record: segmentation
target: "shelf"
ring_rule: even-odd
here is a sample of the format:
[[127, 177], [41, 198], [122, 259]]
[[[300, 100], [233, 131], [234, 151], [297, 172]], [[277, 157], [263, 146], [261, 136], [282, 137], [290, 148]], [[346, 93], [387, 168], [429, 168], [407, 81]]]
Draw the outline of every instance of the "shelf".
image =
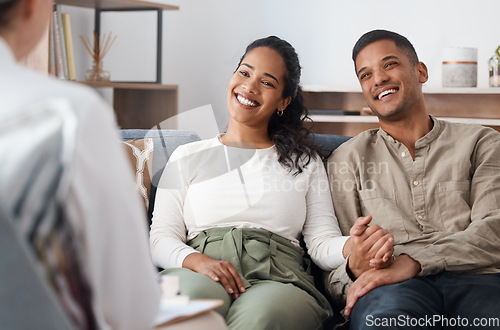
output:
[[[378, 118], [375, 116], [364, 116], [342, 115], [310, 115], [309, 117], [313, 120], [314, 124], [312, 131], [316, 133], [333, 134], [349, 136], [355, 136], [361, 132], [369, 129], [378, 128], [379, 126]], [[486, 119], [470, 118], [448, 117], [436, 117], [436, 118], [453, 122], [458, 123], [477, 124], [495, 129], [500, 132], [500, 119]]]
[[[337, 115], [311, 115], [309, 116], [314, 122], [339, 123], [374, 123], [378, 125], [378, 118], [375, 116], [369, 116]], [[469, 118], [447, 117], [436, 117], [436, 118], [453, 122], [458, 123], [477, 124], [485, 126], [496, 126], [500, 127], [500, 119], [487, 119]]]
[[475, 88], [471, 87], [467, 88], [427, 88], [424, 86], [422, 90], [424, 94], [468, 94], [472, 95], [491, 94], [500, 94], [500, 88]]
[[[500, 88], [496, 87], [482, 88], [469, 87], [465, 88], [431, 88], [424, 85], [423, 88], [423, 93], [426, 94], [500, 94]], [[337, 93], [357, 93], [362, 94], [361, 89], [351, 88], [337, 87], [317, 85], [307, 85], [303, 87], [303, 92], [314, 92]]]
[[179, 86], [175, 85], [170, 85], [151, 83], [134, 83], [112, 82], [94, 82], [82, 81], [81, 83], [94, 88], [103, 88], [126, 89], [136, 89], [159, 90], [173, 90], [177, 91]]
[[[123, 129], [149, 129], [161, 123], [170, 118], [175, 118], [178, 112], [178, 85], [166, 85], [155, 83], [97, 82], [85, 82], [79, 81], [78, 83], [86, 85], [93, 88], [113, 88], [113, 107], [115, 112], [118, 125]], [[161, 23], [161, 10], [179, 10], [178, 6], [169, 5], [150, 1], [126, 0], [55, 0], [56, 4], [96, 9], [98, 14], [101, 10], [139, 10], [154, 9], [158, 10], [158, 19]], [[96, 14], [96, 31], [99, 31], [99, 15]], [[159, 28], [158, 36], [161, 36], [161, 24], [159, 23]], [[175, 119], [170, 120], [171, 125], [176, 125]], [[158, 49], [161, 49], [161, 43], [159, 37]], [[161, 60], [161, 56], [158, 56], [158, 60]], [[162, 80], [158, 77], [157, 81]]]
[[[162, 122], [177, 115], [178, 111], [178, 86], [149, 83], [133, 83], [111, 82], [77, 82], [93, 88], [113, 88], [113, 107], [115, 111], [118, 125], [123, 129], [149, 129]], [[176, 128], [176, 123], [171, 120], [171, 128]]]
[[178, 6], [170, 5], [159, 3], [147, 1], [129, 0], [55, 0], [54, 2], [57, 4], [74, 6], [87, 8], [102, 9], [129, 9], [152, 8], [157, 8], [165, 10], [177, 10], [180, 8]]
[[[424, 94], [427, 110], [431, 114], [436, 116], [468, 118], [477, 118], [500, 119], [500, 89], [494, 88], [478, 89], [472, 88], [462, 89], [442, 89], [426, 90]], [[365, 98], [361, 92], [349, 91], [329, 91], [316, 89], [317, 90], [304, 90], [304, 98], [307, 108], [311, 110], [321, 110], [340, 109], [346, 111], [361, 111], [368, 108]]]
[[[423, 89], [427, 112], [437, 117], [457, 122], [474, 123], [490, 127], [500, 131], [500, 88], [426, 88], [424, 85]], [[377, 117], [348, 115], [344, 116], [321, 114], [321, 110], [332, 110], [336, 109], [348, 112], [361, 112], [368, 109], [367, 103], [361, 91], [347, 88], [334, 88], [326, 86], [305, 86], [304, 91], [304, 101], [307, 108], [314, 111], [314, 115], [309, 116], [316, 122], [312, 130], [317, 133], [327, 133], [353, 136], [367, 129], [379, 127]]]

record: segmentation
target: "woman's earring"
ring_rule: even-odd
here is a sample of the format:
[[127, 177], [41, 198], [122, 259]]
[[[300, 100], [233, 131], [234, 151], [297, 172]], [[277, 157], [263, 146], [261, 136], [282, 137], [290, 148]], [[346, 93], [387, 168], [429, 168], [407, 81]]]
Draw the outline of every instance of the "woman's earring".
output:
[[277, 110], [277, 112], [278, 116], [282, 116], [284, 111], [282, 110]]

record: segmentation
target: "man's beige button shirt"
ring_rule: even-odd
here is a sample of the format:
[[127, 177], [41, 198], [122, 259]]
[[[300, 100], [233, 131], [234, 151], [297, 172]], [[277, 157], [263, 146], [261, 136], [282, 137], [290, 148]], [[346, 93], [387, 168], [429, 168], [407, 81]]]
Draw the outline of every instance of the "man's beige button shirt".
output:
[[[420, 263], [422, 276], [438, 273], [445, 270], [474, 273], [491, 273], [500, 272], [500, 135], [494, 130], [476, 125], [451, 123], [432, 118], [434, 125], [431, 131], [416, 142], [414, 160], [406, 147], [381, 129], [370, 130], [362, 133], [340, 146], [328, 160], [328, 172], [334, 206], [342, 232], [345, 236], [358, 217], [372, 215], [375, 223], [391, 231], [395, 239], [395, 255], [407, 254]], [[351, 282], [346, 274], [345, 264], [329, 275], [330, 291], [336, 300], [345, 298], [345, 293]]]

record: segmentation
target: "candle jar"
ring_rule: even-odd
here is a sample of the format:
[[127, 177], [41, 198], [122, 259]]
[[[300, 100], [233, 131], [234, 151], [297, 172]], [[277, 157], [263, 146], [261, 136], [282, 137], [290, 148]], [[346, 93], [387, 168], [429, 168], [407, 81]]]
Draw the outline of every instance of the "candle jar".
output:
[[500, 87], [500, 62], [499, 58], [495, 55], [496, 56], [491, 57], [489, 61], [489, 86], [492, 87]]
[[477, 87], [477, 48], [457, 47], [448, 47], [443, 49], [442, 82], [443, 87]]

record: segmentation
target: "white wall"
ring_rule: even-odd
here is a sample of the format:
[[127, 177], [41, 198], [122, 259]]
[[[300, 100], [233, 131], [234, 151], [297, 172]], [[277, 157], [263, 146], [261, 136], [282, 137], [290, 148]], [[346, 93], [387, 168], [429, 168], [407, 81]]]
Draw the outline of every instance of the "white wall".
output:
[[[405, 35], [414, 45], [421, 60], [427, 64], [430, 74], [427, 87], [441, 87], [441, 52], [443, 47], [450, 46], [478, 47], [478, 87], [487, 87], [488, 71], [487, 62], [500, 42], [500, 0], [426, 0], [374, 1], [366, 0], [344, 1], [322, 0], [260, 0], [246, 1], [224, 0], [156, 0], [162, 2], [180, 6], [180, 11], [164, 11], [163, 83], [180, 85], [179, 111], [184, 111], [211, 103], [218, 120], [219, 128], [223, 129], [227, 123], [225, 103], [227, 83], [247, 44], [257, 38], [273, 34], [288, 40], [296, 49], [300, 56], [303, 69], [302, 85], [322, 85], [355, 90], [359, 89], [353, 70], [351, 55], [352, 46], [362, 34], [372, 29], [380, 28], [392, 30]], [[92, 17], [88, 10], [65, 7], [71, 10], [75, 36], [79, 29], [91, 31], [92, 27]], [[77, 61], [83, 61], [84, 49], [76, 49]], [[79, 67], [79, 77], [84, 74]]]

